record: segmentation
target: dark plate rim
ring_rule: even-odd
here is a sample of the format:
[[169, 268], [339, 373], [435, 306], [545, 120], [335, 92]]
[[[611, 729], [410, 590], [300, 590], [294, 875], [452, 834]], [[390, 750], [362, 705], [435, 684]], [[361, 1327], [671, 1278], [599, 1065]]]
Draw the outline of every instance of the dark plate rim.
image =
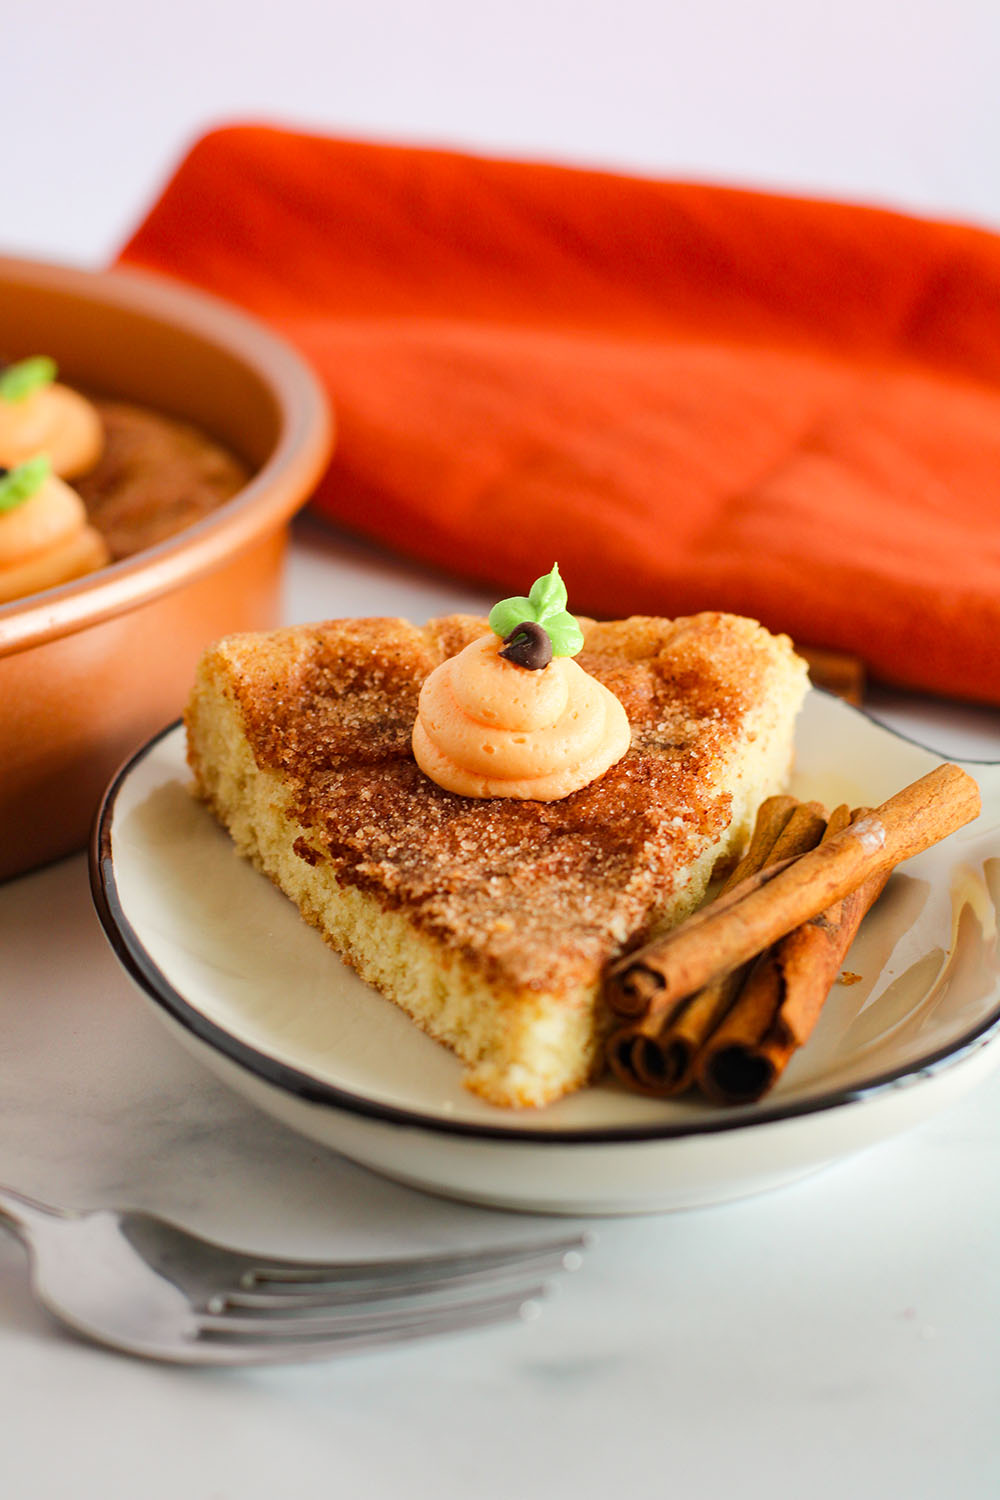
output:
[[[167, 725], [136, 750], [119, 768], [104, 794], [94, 822], [89, 855], [89, 872], [92, 896], [100, 923], [116, 956], [139, 988], [183, 1030], [256, 1078], [304, 1102], [371, 1119], [399, 1128], [515, 1145], [556, 1147], [648, 1142], [713, 1135], [776, 1124], [867, 1102], [896, 1090], [911, 1087], [958, 1064], [1000, 1034], [1000, 1001], [974, 1026], [916, 1062], [884, 1071], [861, 1084], [786, 1103], [720, 1108], [717, 1118], [629, 1125], [548, 1130], [445, 1118], [382, 1102], [324, 1082], [245, 1043], [208, 1018], [177, 991], [150, 956], [124, 913], [114, 866], [112, 828], [118, 796], [134, 769], [165, 739], [182, 725], [180, 718]], [[939, 752], [890, 727], [863, 711], [840, 701], [843, 708], [890, 735], [939, 757]], [[996, 766], [998, 761], [962, 759], [962, 766]]]

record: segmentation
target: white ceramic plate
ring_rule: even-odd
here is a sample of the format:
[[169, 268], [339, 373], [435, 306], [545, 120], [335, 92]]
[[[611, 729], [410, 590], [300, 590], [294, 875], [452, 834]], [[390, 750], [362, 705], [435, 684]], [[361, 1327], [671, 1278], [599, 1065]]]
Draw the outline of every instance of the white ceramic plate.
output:
[[[462, 1089], [460, 1064], [338, 961], [282, 894], [240, 857], [206, 811], [189, 795], [182, 729], [165, 730], [126, 765], [107, 793], [95, 836], [91, 879], [100, 918], [121, 961], [165, 1022], [222, 1078], [294, 1129], [401, 1181], [461, 1199], [530, 1211], [580, 1214], [649, 1212], [704, 1204], [766, 1189], [880, 1140], [926, 1117], [971, 1087], [1000, 1059], [1000, 974], [995, 915], [1000, 897], [1000, 764], [970, 764], [984, 795], [981, 819], [897, 871], [844, 964], [863, 977], [856, 985], [835, 985], [816, 1031], [770, 1095], [758, 1105], [723, 1110], [692, 1098], [659, 1102], [629, 1094], [614, 1083], [600, 1084], [539, 1112], [500, 1112]], [[940, 758], [827, 695], [812, 692], [799, 722], [795, 792], [827, 803], [876, 804], [939, 763]]]

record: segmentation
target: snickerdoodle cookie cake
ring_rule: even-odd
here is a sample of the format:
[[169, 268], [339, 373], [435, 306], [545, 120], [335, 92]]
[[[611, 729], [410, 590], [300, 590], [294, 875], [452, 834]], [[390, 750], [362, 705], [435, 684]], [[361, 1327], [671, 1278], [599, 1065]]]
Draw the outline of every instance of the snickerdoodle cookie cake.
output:
[[740, 851], [759, 802], [783, 787], [789, 771], [794, 721], [806, 689], [806, 670], [788, 642], [747, 619], [712, 612], [678, 620], [638, 617], [600, 624], [568, 615], [557, 569], [522, 599], [503, 601], [489, 619], [450, 615], [418, 627], [397, 619], [348, 619], [224, 639], [204, 653], [187, 711], [188, 754], [198, 792], [246, 855], [289, 896], [340, 957], [464, 1062], [468, 1087], [500, 1106], [540, 1106], [585, 1084], [599, 1067], [607, 1024], [600, 995], [605, 966], [655, 930], [678, 921], [702, 899], [715, 865]]

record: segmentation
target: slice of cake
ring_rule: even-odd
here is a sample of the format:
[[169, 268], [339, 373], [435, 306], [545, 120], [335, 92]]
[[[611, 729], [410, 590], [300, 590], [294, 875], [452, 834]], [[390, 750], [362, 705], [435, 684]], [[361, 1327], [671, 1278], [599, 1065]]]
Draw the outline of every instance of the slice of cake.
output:
[[499, 1106], [543, 1105], [586, 1083], [599, 1066], [607, 1024], [600, 993], [605, 965], [655, 930], [683, 918], [702, 898], [715, 865], [738, 854], [760, 801], [784, 787], [791, 762], [793, 723], [806, 689], [806, 669], [785, 637], [775, 637], [751, 620], [713, 613], [674, 621], [642, 617], [607, 623], [584, 622], [578, 666], [613, 693], [627, 714], [626, 753], [588, 785], [547, 801], [517, 790], [499, 797], [488, 780], [469, 796], [442, 788], [420, 769], [411, 747], [421, 688], [432, 671], [490, 633], [485, 619], [450, 615], [418, 628], [396, 619], [344, 620], [225, 639], [206, 651], [186, 714], [190, 759], [199, 792], [247, 857], [280, 886], [341, 957], [467, 1064], [466, 1085]]

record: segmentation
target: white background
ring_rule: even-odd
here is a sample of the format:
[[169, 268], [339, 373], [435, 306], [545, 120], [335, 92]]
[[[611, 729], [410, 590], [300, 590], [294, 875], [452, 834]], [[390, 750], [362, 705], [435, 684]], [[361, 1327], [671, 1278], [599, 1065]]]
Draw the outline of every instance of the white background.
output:
[[110, 258], [187, 144], [213, 122], [252, 118], [365, 137], [416, 141], [851, 198], [1000, 225], [1000, 109], [1000, 6], [993, 0], [632, 0], [329, 0], [171, 0], [155, 5], [114, 0], [3, 0], [0, 11], [4, 145], [0, 153], [0, 235], [6, 250], [95, 264]]
[[[618, 1493], [754, 1500], [992, 1499], [999, 1493], [1000, 1075], [965, 1100], [910, 1134], [780, 1193], [682, 1216], [605, 1223], [585, 1267], [537, 1324], [327, 1367], [233, 1377], [143, 1367], [62, 1338], [30, 1301], [20, 1249], [0, 1237], [0, 1492], [5, 1500], [256, 1500], [326, 1496], [593, 1500]], [[604, 0], [426, 0], [309, 4], [304, 0], [170, 0], [155, 6], [116, 0], [0, 1], [0, 251], [98, 266], [112, 257], [190, 141], [211, 124], [249, 118], [380, 140], [401, 140], [855, 199], [1000, 227], [1000, 4], [993, 0], [760, 0]], [[252, 1111], [180, 1051], [138, 1003], [96, 928], [82, 858], [0, 887], [0, 1181], [81, 1206], [125, 1199], [159, 1207], [207, 1231], [313, 1254], [428, 1249], [542, 1228], [404, 1191], [309, 1145]], [[319, 614], [335, 594], [343, 611], [425, 614], [471, 600], [406, 566], [305, 526], [295, 544], [288, 614]], [[942, 749], [1000, 756], [997, 714], [895, 702], [896, 722], [933, 726]]]

